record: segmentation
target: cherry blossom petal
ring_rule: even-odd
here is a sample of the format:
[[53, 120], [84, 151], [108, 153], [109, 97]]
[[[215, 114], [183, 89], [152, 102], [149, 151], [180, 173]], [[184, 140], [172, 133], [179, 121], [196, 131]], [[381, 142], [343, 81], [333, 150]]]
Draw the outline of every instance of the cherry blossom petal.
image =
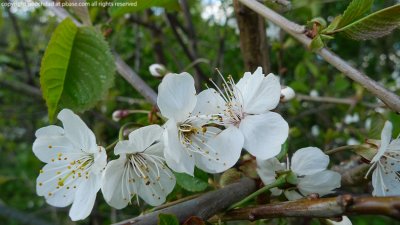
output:
[[177, 121], [182, 121], [186, 119], [190, 114], [193, 110], [196, 104], [196, 91], [194, 85], [194, 81], [190, 74], [186, 73], [176, 74], [170, 74], [172, 73], [166, 75], [161, 83], [158, 88], [158, 93], [157, 104], [161, 112], [161, 114], [169, 119], [173, 119]]
[[138, 129], [133, 131], [129, 134], [129, 139], [127, 142], [126, 140], [118, 142], [114, 149], [114, 153], [117, 155], [124, 153], [127, 154], [142, 152], [146, 149], [152, 144], [156, 141], [159, 140], [162, 134], [163, 130], [159, 125], [150, 125]]
[[173, 119], [169, 119], [165, 125], [165, 130], [163, 134], [164, 144], [165, 145], [164, 152], [164, 156], [167, 163], [170, 168], [177, 172], [184, 173], [191, 175], [193, 175], [194, 171], [194, 156], [190, 157], [191, 152], [190, 154], [183, 146], [178, 136], [178, 131], [176, 123]]
[[77, 185], [78, 185], [77, 179], [73, 179], [68, 168], [69, 164], [65, 162], [54, 162], [56, 163], [46, 164], [41, 170], [36, 182], [36, 191], [39, 196], [44, 196], [47, 203], [53, 206], [60, 207], [64, 207], [70, 205], [74, 199]]
[[276, 181], [276, 172], [279, 171], [283, 171], [286, 169], [284, 165], [282, 163], [281, 164], [277, 158], [270, 158], [272, 159], [265, 160], [261, 160], [257, 159], [257, 172], [264, 184], [267, 185], [272, 183]]
[[[209, 138], [205, 139], [204, 143], [197, 143], [202, 149], [202, 154], [198, 153], [195, 154], [196, 166], [205, 171], [211, 173], [219, 173], [224, 171], [232, 167], [238, 160], [240, 156], [244, 140], [243, 136], [239, 130], [236, 127], [232, 126], [222, 131], [216, 128], [209, 127], [205, 134], [206, 136], [208, 131], [212, 133]], [[217, 135], [212, 135], [217, 132]]]
[[390, 121], [386, 121], [381, 133], [381, 141], [380, 146], [377, 153], [373, 158], [371, 161], [371, 163], [377, 162], [384, 154], [388, 147], [390, 143], [390, 141], [392, 137], [392, 131], [393, 127], [391, 122]]
[[341, 176], [339, 173], [332, 171], [328, 170], [324, 170], [311, 175], [307, 175], [301, 178], [298, 178], [299, 182], [297, 186], [300, 192], [304, 195], [308, 195], [312, 193], [317, 193], [321, 196], [328, 194], [333, 192], [333, 190], [340, 187], [341, 185]]
[[244, 112], [251, 114], [259, 114], [274, 109], [278, 105], [280, 98], [281, 92], [281, 88], [279, 78], [273, 74], [269, 74], [263, 79], [261, 84], [256, 91], [255, 95], [250, 99], [244, 99]]
[[77, 148], [88, 153], [92, 153], [96, 152], [97, 148], [96, 140], [94, 134], [80, 118], [78, 115], [74, 114], [70, 109], [64, 109], [60, 111], [57, 117], [61, 121], [62, 121], [65, 132], [65, 134], [71, 141], [75, 146]]
[[89, 216], [93, 208], [95, 201], [97, 193], [101, 186], [101, 174], [94, 174], [83, 181], [77, 189], [74, 201], [70, 210], [69, 213], [71, 220], [75, 221], [84, 219]]
[[253, 155], [260, 159], [268, 159], [273, 157], [277, 155], [281, 150], [281, 145], [287, 140], [289, 128], [287, 123], [279, 114], [272, 112], [268, 112], [263, 114], [257, 115], [247, 115], [241, 122], [239, 128], [243, 134], [245, 139], [244, 144], [244, 148]]
[[[69, 139], [65, 136], [56, 134], [51, 136], [39, 135], [37, 139], [33, 142], [33, 151], [37, 158], [43, 162], [48, 163], [63, 160], [67, 157], [67, 160], [72, 161], [78, 158], [82, 152], [73, 145]], [[43, 130], [48, 127], [46, 127], [38, 130], [41, 134]], [[46, 131], [52, 130], [51, 128]]]
[[337, 222], [338, 221], [335, 221], [327, 219], [326, 220], [328, 224], [329, 225], [352, 225], [352, 223], [348, 217], [346, 216], [342, 216], [342, 220]]
[[288, 189], [284, 191], [284, 194], [288, 200], [295, 200], [303, 198], [305, 196], [303, 196], [295, 190], [292, 190]]
[[121, 156], [120, 158], [109, 162], [104, 173], [104, 177], [102, 180], [102, 186], [101, 188], [104, 198], [109, 205], [117, 209], [121, 209], [127, 206], [133, 196], [133, 195], [137, 193], [137, 187], [139, 179], [133, 170], [130, 166], [126, 166], [127, 160], [126, 156]]
[[291, 166], [291, 170], [296, 173], [296, 174], [301, 176], [304, 175], [311, 175], [321, 171], [326, 170], [327, 167], [329, 163], [329, 158], [330, 157], [325, 154], [319, 149], [315, 147], [308, 147], [297, 150], [296, 152], [295, 152], [291, 160], [292, 165]]
[[392, 159], [387, 159], [385, 158], [378, 162], [377, 166], [374, 171], [372, 175], [372, 185], [374, 189], [372, 193], [373, 196], [400, 196], [400, 191], [399, 187], [400, 181], [400, 176], [399, 172], [400, 168], [399, 161]]
[[215, 89], [210, 88], [200, 92], [197, 96], [197, 100], [195, 108], [193, 110], [192, 115], [202, 115], [219, 114], [223, 113], [222, 111], [225, 106], [225, 102], [224, 100], [219, 93], [217, 93]]
[[174, 187], [176, 182], [175, 177], [172, 173], [167, 167], [160, 164], [154, 163], [148, 159], [146, 160], [149, 171], [147, 174], [148, 178], [148, 181], [141, 179], [139, 182], [140, 185], [138, 189], [138, 194], [144, 201], [153, 206], [158, 206], [165, 202], [168, 194], [172, 191]]

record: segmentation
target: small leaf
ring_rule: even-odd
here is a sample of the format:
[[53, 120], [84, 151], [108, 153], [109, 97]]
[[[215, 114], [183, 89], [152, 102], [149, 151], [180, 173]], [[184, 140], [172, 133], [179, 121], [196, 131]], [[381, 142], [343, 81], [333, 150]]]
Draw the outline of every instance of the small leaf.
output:
[[377, 38], [384, 36], [392, 32], [391, 31], [400, 26], [400, 4], [398, 4], [393, 6], [383, 9], [354, 22], [336, 30], [333, 32], [341, 32], [349, 38], [357, 40], [365, 40]]
[[374, 1], [375, 0], [353, 0], [349, 5], [343, 14], [339, 24], [338, 23], [338, 28], [344, 27], [345, 26], [359, 19], [370, 10]]
[[113, 18], [124, 15], [124, 14], [129, 13], [141, 11], [152, 7], [162, 7], [168, 10], [178, 10], [180, 6], [179, 7], [179, 2], [175, 0], [121, 0], [114, 0], [112, 5], [109, 9], [109, 13]]
[[183, 173], [175, 173], [176, 180], [177, 184], [183, 188], [184, 189], [191, 192], [198, 192], [203, 191], [208, 187], [208, 183], [201, 178], [195, 177], [193, 177], [187, 174]]
[[329, 25], [329, 26], [324, 29], [324, 31], [323, 29], [321, 33], [323, 34], [328, 33], [330, 33], [335, 30], [338, 26], [341, 20], [342, 16], [340, 14], [338, 17], [337, 15]]
[[368, 144], [363, 144], [365, 145], [360, 145], [360, 147], [353, 149], [353, 153], [354, 152], [359, 155], [365, 159], [371, 161], [376, 154], [377, 154], [378, 150], [378, 148]]
[[54, 32], [43, 57], [40, 72], [40, 81], [42, 92], [48, 108], [50, 122], [52, 121], [57, 111], [61, 108], [69, 108], [75, 111], [82, 111], [91, 107], [104, 96], [113, 82], [114, 74], [114, 62], [107, 43], [99, 32], [92, 27], [76, 27], [74, 23], [69, 19], [65, 19], [57, 28]]
[[320, 35], [319, 34], [315, 36], [312, 40], [309, 47], [311, 51], [317, 51], [324, 47], [324, 43]]
[[159, 214], [158, 217], [158, 225], [179, 225], [179, 222], [176, 216], [171, 214]]
[[313, 18], [310, 22], [311, 24], [316, 23], [322, 28], [325, 28], [327, 24], [326, 20], [321, 17], [315, 17], [317, 18]]

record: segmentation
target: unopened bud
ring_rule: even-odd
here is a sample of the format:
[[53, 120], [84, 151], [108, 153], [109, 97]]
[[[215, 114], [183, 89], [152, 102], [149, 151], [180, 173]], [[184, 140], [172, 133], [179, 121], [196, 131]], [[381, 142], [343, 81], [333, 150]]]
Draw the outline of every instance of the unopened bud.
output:
[[114, 111], [112, 115], [112, 119], [117, 122], [120, 120], [124, 118], [130, 114], [129, 111], [130, 110], [118, 110]]
[[295, 96], [296, 95], [294, 90], [291, 87], [287, 86], [281, 89], [281, 99], [279, 99], [283, 102], [286, 102], [292, 100]]
[[164, 65], [160, 64], [153, 64], [149, 66], [149, 70], [152, 76], [157, 77], [161, 77], [165, 76], [168, 72]]

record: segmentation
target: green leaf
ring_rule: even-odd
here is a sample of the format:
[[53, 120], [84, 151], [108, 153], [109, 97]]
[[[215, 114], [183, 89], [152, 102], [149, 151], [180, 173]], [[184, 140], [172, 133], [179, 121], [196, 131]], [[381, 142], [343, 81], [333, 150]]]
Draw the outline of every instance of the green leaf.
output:
[[315, 36], [312, 40], [309, 46], [310, 50], [313, 51], [317, 51], [324, 47], [324, 43], [320, 35], [319, 34]]
[[110, 86], [112, 85], [114, 76], [114, 62], [107, 43], [99, 32], [92, 27], [78, 27], [69, 19], [65, 19], [56, 29], [53, 34], [43, 57], [40, 72], [40, 81], [42, 92], [48, 108], [49, 118], [52, 122], [57, 111], [62, 108], [69, 108], [75, 111], [82, 111], [90, 108], [105, 95]]
[[322, 31], [321, 33], [323, 34], [325, 33], [329, 33], [335, 30], [338, 26], [341, 20], [342, 16], [340, 15], [338, 16], [336, 16], [330, 24], [323, 30]]
[[158, 225], [179, 225], [179, 222], [176, 216], [171, 214], [159, 214], [158, 217]]
[[208, 186], [208, 184], [203, 173], [197, 174], [196, 175], [196, 170], [195, 172], [195, 176], [193, 177], [187, 174], [183, 173], [175, 173], [176, 180], [177, 184], [183, 188], [184, 189], [191, 192], [197, 192], [204, 191]]
[[121, 16], [127, 13], [131, 13], [140, 11], [153, 7], [162, 7], [168, 10], [178, 10], [180, 6], [179, 7], [179, 2], [175, 0], [121, 0], [114, 0], [112, 5], [109, 9], [109, 13], [113, 18]]
[[339, 28], [343, 27], [359, 19], [370, 10], [374, 1], [375, 0], [353, 0], [348, 6], [343, 15], [338, 25], [338, 29]]
[[377, 38], [384, 36], [390, 33], [391, 31], [400, 26], [400, 4], [398, 4], [393, 6], [383, 9], [367, 16], [361, 19], [347, 25], [334, 31], [335, 32], [342, 32], [349, 38], [357, 40], [365, 40]]

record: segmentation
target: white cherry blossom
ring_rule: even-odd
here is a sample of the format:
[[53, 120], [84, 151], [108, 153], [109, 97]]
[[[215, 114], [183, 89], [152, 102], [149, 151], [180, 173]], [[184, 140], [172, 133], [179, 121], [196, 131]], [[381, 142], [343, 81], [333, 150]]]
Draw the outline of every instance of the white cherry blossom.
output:
[[240, 130], [244, 138], [244, 148], [253, 155], [259, 159], [268, 159], [277, 155], [281, 151], [281, 146], [287, 138], [289, 128], [287, 122], [277, 113], [270, 111], [276, 108], [280, 100], [281, 94], [281, 88], [278, 77], [271, 73], [266, 76], [263, 74], [261, 66], [253, 74], [246, 72], [236, 85], [232, 78], [228, 76], [228, 81], [224, 80], [223, 91], [215, 85], [218, 90], [219, 94], [215, 90], [209, 98], [213, 100], [209, 105], [219, 112], [224, 121], [221, 123], [227, 127], [234, 127]]
[[377, 153], [371, 161], [371, 165], [370, 169], [367, 174], [368, 175], [373, 169], [372, 178], [372, 184], [374, 189], [372, 195], [375, 196], [399, 196], [400, 194], [400, 139], [398, 138], [391, 141], [392, 135], [392, 123], [387, 120], [381, 133], [381, 139], [379, 148]]
[[[297, 182], [296, 187], [287, 189], [284, 192], [285, 196], [290, 200], [298, 199], [313, 193], [317, 193], [321, 196], [334, 192], [333, 190], [340, 187], [341, 177], [339, 173], [332, 171], [326, 169], [329, 163], [329, 157], [319, 149], [314, 147], [309, 147], [303, 148], [295, 152], [291, 160], [291, 166], [288, 166], [287, 170], [291, 170], [297, 177]], [[277, 176], [276, 172], [284, 170], [284, 165], [280, 163], [275, 157], [271, 159], [262, 161], [260, 159], [257, 163], [258, 166], [257, 171], [265, 185], [275, 182]], [[273, 195], [278, 195], [281, 193], [277, 190], [271, 190]]]
[[158, 141], [162, 135], [163, 129], [157, 125], [151, 125], [135, 130], [129, 134], [129, 140], [119, 141], [114, 149], [114, 153], [120, 156], [118, 159], [110, 161], [106, 167], [102, 184], [102, 192], [106, 202], [115, 208], [120, 209], [125, 207], [130, 203], [133, 196], [139, 196], [150, 205], [155, 206], [162, 204], [166, 200], [166, 196], [173, 190], [176, 181], [174, 176], [170, 169], [166, 167], [163, 152], [163, 143]]
[[63, 124], [63, 128], [58, 126], [52, 125], [36, 130], [36, 139], [33, 145], [33, 153], [42, 161], [47, 163], [42, 169], [37, 179], [36, 188], [38, 196], [44, 196], [48, 204], [58, 207], [64, 207], [72, 204], [69, 215], [73, 221], [81, 220], [87, 217], [91, 212], [95, 201], [96, 195], [100, 188], [102, 173], [107, 162], [106, 157], [106, 153], [103, 147], [97, 146], [95, 137], [93, 133], [80, 118], [69, 109], [64, 109], [58, 114], [58, 118]]
[[216, 126], [214, 122], [219, 121], [220, 117], [213, 108], [211, 108], [209, 103], [215, 99], [210, 98], [211, 90], [205, 90], [196, 96], [193, 78], [188, 73], [174, 74], [171, 73], [166, 75], [159, 86], [159, 90], [157, 102], [162, 115], [168, 119], [165, 125], [165, 131], [163, 136], [165, 147], [164, 153], [166, 161], [169, 167], [177, 172], [181, 172], [193, 175], [195, 165], [206, 172], [217, 173], [227, 170], [235, 164], [239, 158], [243, 144], [243, 137], [239, 131], [234, 128], [222, 129]]

